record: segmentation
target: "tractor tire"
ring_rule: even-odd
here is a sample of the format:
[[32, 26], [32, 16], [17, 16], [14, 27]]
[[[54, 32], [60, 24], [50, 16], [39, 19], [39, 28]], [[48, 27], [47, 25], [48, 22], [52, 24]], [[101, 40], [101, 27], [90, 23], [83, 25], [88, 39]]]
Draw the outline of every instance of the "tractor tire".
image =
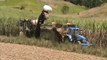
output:
[[64, 43], [69, 43], [70, 41], [69, 37], [68, 36], [64, 36], [63, 40], [64, 38]]

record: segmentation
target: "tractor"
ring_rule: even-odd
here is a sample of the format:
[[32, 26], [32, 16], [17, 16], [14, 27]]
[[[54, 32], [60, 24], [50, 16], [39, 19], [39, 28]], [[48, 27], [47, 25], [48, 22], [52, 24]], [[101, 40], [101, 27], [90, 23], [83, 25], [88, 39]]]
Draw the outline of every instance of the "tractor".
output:
[[76, 42], [83, 46], [88, 46], [92, 45], [88, 40], [86, 37], [87, 36], [85, 36], [80, 32], [80, 28], [74, 25], [67, 27], [66, 29], [70, 30], [69, 31], [64, 37], [64, 41], [67, 42]]

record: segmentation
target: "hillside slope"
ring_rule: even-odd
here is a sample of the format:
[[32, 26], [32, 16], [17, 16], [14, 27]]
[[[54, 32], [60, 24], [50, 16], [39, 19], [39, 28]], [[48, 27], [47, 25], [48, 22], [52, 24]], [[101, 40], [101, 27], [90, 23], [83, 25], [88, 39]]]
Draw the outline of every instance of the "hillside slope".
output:
[[[65, 5], [69, 7], [69, 11], [68, 14], [71, 14], [69, 15], [76, 13], [78, 13], [82, 11], [86, 10], [86, 8], [81, 6], [79, 6], [66, 2], [59, 0], [3, 0], [5, 1], [0, 1], [0, 17], [8, 17], [23, 18], [27, 18], [38, 17], [38, 16], [41, 12], [43, 5], [48, 4], [52, 6], [53, 7], [53, 11], [52, 14], [54, 15], [58, 15], [56, 14], [61, 15], [62, 15], [62, 14], [61, 10], [64, 5], [65, 7]], [[19, 9], [23, 7], [23, 10]]]
[[32, 46], [21, 45], [15, 44], [4, 43], [0, 43], [0, 60], [107, 60], [106, 58], [102, 58], [94, 56], [87, 55], [74, 53], [67, 52], [55, 50], [44, 48]]
[[80, 14], [76, 16], [81, 17], [105, 17], [103, 18], [107, 17], [107, 3], [105, 4], [104, 4], [101, 6], [90, 9], [79, 13]]
[[[8, 17], [15, 18], [31, 18], [36, 16], [37, 17], [40, 13], [42, 9], [42, 6], [45, 5], [41, 2], [39, 2], [35, 0], [3, 0], [5, 1], [0, 1], [0, 17], [4, 17], [7, 18], [5, 17], [10, 18]], [[20, 9], [23, 8], [22, 10]]]

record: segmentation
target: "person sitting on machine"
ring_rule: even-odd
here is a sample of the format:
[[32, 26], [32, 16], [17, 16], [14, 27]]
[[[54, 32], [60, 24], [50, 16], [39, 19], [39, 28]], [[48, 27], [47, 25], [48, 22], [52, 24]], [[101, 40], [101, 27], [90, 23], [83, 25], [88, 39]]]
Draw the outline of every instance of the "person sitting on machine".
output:
[[35, 37], [38, 38], [40, 37], [41, 29], [40, 28], [43, 23], [44, 25], [44, 21], [47, 20], [48, 16], [49, 18], [49, 12], [53, 11], [52, 10], [52, 7], [48, 5], [44, 5], [43, 8], [43, 9], [38, 19], [38, 20], [35, 32]]

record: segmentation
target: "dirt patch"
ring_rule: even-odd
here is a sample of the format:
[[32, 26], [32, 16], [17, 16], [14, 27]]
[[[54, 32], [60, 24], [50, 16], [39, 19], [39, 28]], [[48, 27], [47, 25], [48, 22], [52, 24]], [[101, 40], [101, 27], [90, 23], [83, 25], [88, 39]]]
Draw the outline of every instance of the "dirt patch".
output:
[[107, 59], [94, 56], [87, 55], [74, 53], [67, 52], [55, 50], [44, 48], [32, 46], [21, 45], [15, 44], [4, 43], [0, 43], [0, 60], [107, 60]]

